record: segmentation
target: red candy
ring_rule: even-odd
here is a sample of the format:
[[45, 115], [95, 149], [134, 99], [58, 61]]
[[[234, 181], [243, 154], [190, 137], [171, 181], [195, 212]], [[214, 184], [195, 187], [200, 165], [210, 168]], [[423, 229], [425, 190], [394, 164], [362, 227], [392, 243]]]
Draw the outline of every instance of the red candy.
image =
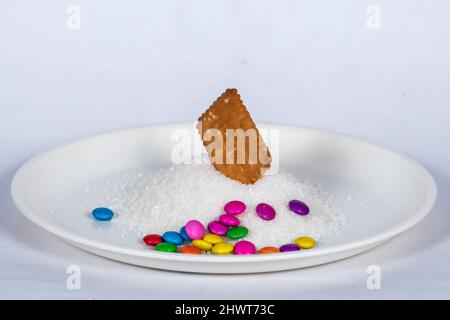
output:
[[158, 244], [163, 242], [163, 238], [160, 235], [156, 234], [149, 234], [144, 237], [143, 240], [147, 245], [154, 246], [158, 245]]

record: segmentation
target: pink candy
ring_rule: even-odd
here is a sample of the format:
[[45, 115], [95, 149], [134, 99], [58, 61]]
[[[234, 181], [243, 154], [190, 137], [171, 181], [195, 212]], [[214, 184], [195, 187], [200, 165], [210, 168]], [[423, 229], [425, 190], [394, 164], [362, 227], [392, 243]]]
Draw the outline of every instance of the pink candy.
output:
[[216, 221], [213, 221], [208, 224], [208, 230], [213, 234], [214, 234], [222, 236], [226, 234], [228, 230], [228, 227], [221, 223]]
[[259, 203], [256, 208], [256, 212], [260, 218], [261, 218], [264, 220], [269, 221], [274, 219], [276, 215], [276, 212], [274, 208], [268, 204], [264, 203]]
[[225, 204], [224, 209], [225, 213], [233, 215], [237, 215], [243, 213], [246, 209], [246, 205], [242, 202], [238, 200], [233, 200], [235, 201], [231, 201]]
[[219, 222], [227, 226], [237, 226], [240, 224], [240, 220], [234, 216], [229, 214], [222, 214], [219, 218]]
[[205, 229], [202, 223], [196, 220], [190, 220], [185, 226], [185, 230], [190, 239], [194, 240], [203, 238], [205, 234]]
[[256, 250], [255, 245], [251, 242], [244, 240], [237, 242], [234, 246], [234, 254], [238, 255], [242, 255], [255, 254]]

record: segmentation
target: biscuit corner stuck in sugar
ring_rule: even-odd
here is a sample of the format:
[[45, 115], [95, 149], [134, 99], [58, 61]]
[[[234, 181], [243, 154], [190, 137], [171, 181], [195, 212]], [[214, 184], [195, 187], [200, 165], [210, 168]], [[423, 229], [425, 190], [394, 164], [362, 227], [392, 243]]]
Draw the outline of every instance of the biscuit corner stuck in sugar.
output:
[[253, 184], [260, 179], [264, 172], [270, 168], [271, 159], [271, 155], [246, 107], [243, 103], [237, 90], [235, 89], [227, 89], [199, 118], [197, 127], [201, 136], [203, 143], [207, 150], [212, 163], [216, 169], [229, 178], [239, 181], [244, 184]]

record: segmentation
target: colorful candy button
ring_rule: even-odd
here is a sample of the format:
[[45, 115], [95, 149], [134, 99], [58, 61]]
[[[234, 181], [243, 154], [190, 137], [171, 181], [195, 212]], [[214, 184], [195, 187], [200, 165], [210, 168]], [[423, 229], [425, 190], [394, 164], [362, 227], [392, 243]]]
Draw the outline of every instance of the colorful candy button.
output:
[[198, 240], [193, 240], [192, 245], [202, 250], [207, 251], [211, 250], [211, 249], [213, 245], [210, 243], [204, 240], [202, 240], [196, 239]]
[[186, 223], [185, 228], [186, 233], [188, 237], [194, 240], [198, 239], [202, 239], [205, 234], [205, 228], [202, 223], [197, 220], [191, 220]]
[[276, 247], [265, 247], [261, 248], [258, 252], [260, 254], [267, 254], [278, 253], [281, 251]]
[[155, 246], [162, 242], [163, 242], [163, 238], [160, 235], [156, 234], [150, 234], [145, 236], [144, 236], [143, 240], [146, 244], [151, 246]]
[[230, 214], [223, 214], [219, 216], [219, 222], [227, 226], [237, 226], [240, 224], [240, 220], [236, 217]]
[[93, 217], [97, 220], [102, 221], [108, 221], [112, 219], [114, 215], [113, 211], [108, 208], [101, 207], [94, 209], [92, 212]]
[[245, 240], [241, 240], [234, 245], [234, 253], [237, 255], [243, 255], [254, 254], [256, 251], [256, 249], [253, 243]]
[[309, 207], [303, 202], [299, 200], [291, 200], [288, 205], [290, 210], [296, 213], [296, 214], [304, 216], [304, 215], [308, 215], [310, 211]]
[[184, 241], [192, 242], [190, 241], [192, 241], [191, 237], [190, 239], [186, 232], [185, 226], [183, 226], [180, 230], [180, 232], [179, 232]]
[[300, 248], [304, 249], [308, 249], [312, 248], [316, 245], [316, 241], [313, 239], [309, 237], [304, 236], [296, 239], [295, 242]]
[[212, 247], [211, 252], [214, 254], [220, 255], [224, 255], [231, 254], [233, 251], [234, 247], [232, 244], [223, 242], [225, 243], [220, 243], [216, 244]]
[[202, 253], [200, 249], [196, 247], [192, 246], [184, 246], [179, 249], [180, 254], [181, 253], [186, 254], [200, 254]]
[[264, 203], [259, 203], [256, 208], [256, 212], [260, 218], [261, 218], [264, 220], [269, 221], [274, 219], [276, 215], [276, 212], [274, 208], [268, 204]]
[[300, 247], [298, 245], [294, 244], [286, 244], [282, 246], [281, 245], [280, 250], [281, 252], [285, 252], [296, 251], [300, 250]]
[[237, 200], [233, 200], [225, 204], [224, 209], [225, 213], [233, 215], [237, 215], [243, 213], [246, 209], [246, 204], [241, 201]]
[[182, 237], [178, 232], [172, 231], [168, 231], [164, 233], [162, 237], [164, 241], [164, 242], [171, 243], [177, 245], [183, 244], [183, 242], [184, 242]]
[[215, 221], [213, 221], [208, 224], [208, 229], [211, 233], [216, 234], [222, 236], [226, 234], [228, 230], [228, 227], [219, 222]]
[[245, 227], [241, 226], [237, 226], [230, 229], [228, 231], [226, 235], [229, 238], [234, 240], [244, 238], [248, 233], [248, 229]]
[[223, 238], [221, 236], [214, 234], [208, 234], [203, 237], [203, 240], [208, 242], [214, 245], [223, 242]]
[[177, 251], [177, 247], [176, 245], [172, 243], [163, 242], [156, 245], [155, 249], [158, 251], [165, 252], [175, 252]]

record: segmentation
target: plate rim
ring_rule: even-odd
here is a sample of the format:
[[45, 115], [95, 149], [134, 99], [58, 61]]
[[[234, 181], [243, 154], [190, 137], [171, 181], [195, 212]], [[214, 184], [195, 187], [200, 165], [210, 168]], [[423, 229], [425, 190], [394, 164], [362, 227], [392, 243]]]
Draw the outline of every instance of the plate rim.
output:
[[313, 250], [302, 250], [298, 252], [290, 252], [281, 254], [252, 255], [238, 256], [216, 256], [212, 258], [208, 255], [177, 255], [148, 250], [125, 248], [115, 245], [110, 245], [100, 241], [87, 239], [70, 230], [53, 223], [49, 223], [31, 208], [27, 204], [20, 191], [20, 186], [28, 169], [37, 161], [52, 153], [67, 147], [90, 140], [97, 139], [108, 135], [147, 129], [177, 126], [189, 127], [194, 123], [181, 122], [177, 123], [158, 124], [126, 128], [113, 130], [74, 140], [39, 153], [31, 158], [21, 165], [14, 175], [11, 184], [10, 192], [14, 203], [20, 212], [24, 216], [34, 224], [64, 240], [74, 244], [78, 244], [108, 252], [140, 258], [185, 262], [232, 263], [277, 261], [281, 261], [315, 257], [341, 253], [381, 243], [409, 229], [421, 221], [430, 214], [437, 198], [437, 187], [434, 178], [426, 168], [416, 161], [398, 152], [369, 141], [346, 134], [323, 129], [283, 124], [259, 123], [260, 127], [280, 127], [288, 129], [300, 129], [347, 139], [357, 143], [365, 144], [396, 156], [412, 165], [424, 176], [426, 183], [425, 189], [428, 190], [420, 207], [415, 210], [414, 214], [397, 225], [368, 237], [362, 238], [360, 240], [324, 248], [318, 247]]

